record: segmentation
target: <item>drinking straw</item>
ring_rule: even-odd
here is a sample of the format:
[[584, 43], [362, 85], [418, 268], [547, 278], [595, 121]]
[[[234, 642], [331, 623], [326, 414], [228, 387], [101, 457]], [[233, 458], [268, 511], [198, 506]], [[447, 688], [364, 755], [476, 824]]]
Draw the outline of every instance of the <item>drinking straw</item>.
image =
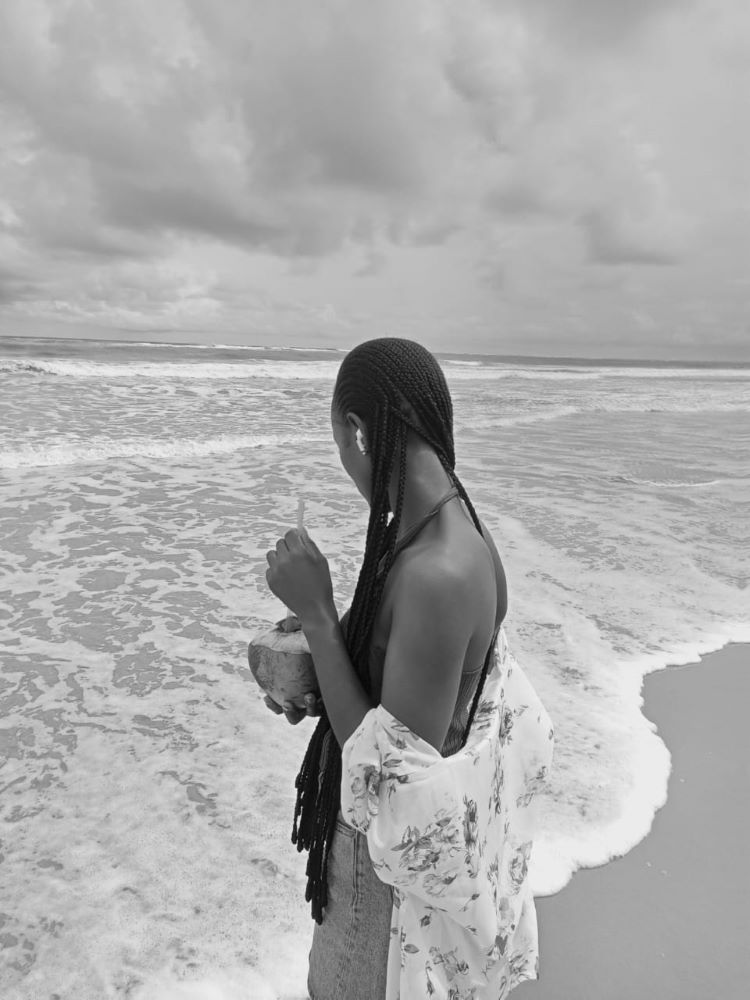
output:
[[[304, 520], [305, 502], [303, 498], [298, 498], [297, 517], [297, 529], [301, 532], [304, 526]], [[285, 625], [285, 630], [287, 633], [291, 631], [291, 624], [293, 616], [293, 612], [289, 609], [287, 609]]]

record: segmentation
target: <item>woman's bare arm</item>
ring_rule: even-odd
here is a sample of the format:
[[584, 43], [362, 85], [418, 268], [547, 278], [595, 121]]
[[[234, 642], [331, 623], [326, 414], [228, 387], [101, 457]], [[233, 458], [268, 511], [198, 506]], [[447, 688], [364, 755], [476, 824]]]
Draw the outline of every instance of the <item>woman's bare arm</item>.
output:
[[350, 735], [358, 728], [367, 712], [374, 707], [352, 665], [335, 608], [331, 605], [310, 613], [300, 619], [315, 666], [316, 674], [329, 722], [341, 747]]
[[385, 660], [381, 698], [382, 704], [391, 714], [438, 750], [442, 747], [453, 715], [464, 660], [474, 626], [471, 610], [471, 589], [464, 578], [443, 558], [421, 560], [402, 568], [393, 597], [393, 613]]

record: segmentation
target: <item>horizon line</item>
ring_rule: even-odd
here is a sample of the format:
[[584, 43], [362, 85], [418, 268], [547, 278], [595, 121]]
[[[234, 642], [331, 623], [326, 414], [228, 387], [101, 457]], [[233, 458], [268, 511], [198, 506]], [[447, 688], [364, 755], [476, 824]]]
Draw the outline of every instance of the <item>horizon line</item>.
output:
[[[657, 363], [683, 367], [717, 367], [750, 368], [750, 360], [727, 359], [723, 360], [683, 359], [664, 357], [643, 357], [631, 358], [604, 356], [528, 354], [500, 354], [471, 351], [460, 352], [438, 349], [430, 349], [435, 356], [444, 359], [471, 357], [506, 362], [544, 362], [570, 364], [641, 366]], [[279, 351], [333, 351], [344, 354], [353, 348], [328, 345], [294, 345], [203, 343], [175, 341], [144, 341], [122, 340], [98, 337], [34, 335], [30, 334], [7, 334], [0, 332], [0, 340], [33, 340], [63, 342], [75, 341], [132, 346], [181, 347], [197, 349]], [[145, 330], [142, 335], [149, 335]]]

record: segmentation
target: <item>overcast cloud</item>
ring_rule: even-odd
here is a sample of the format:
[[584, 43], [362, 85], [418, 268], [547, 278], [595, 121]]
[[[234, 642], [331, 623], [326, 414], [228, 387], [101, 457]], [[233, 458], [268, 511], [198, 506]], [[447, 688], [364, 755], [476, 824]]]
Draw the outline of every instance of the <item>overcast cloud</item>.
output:
[[418, 338], [434, 349], [621, 356], [748, 357], [750, 338], [750, 7], [745, 0], [410, 0], [276, 0], [272, 3], [231, 0], [4, 0], [0, 14], [0, 332], [128, 336], [218, 342], [348, 345], [386, 333]]

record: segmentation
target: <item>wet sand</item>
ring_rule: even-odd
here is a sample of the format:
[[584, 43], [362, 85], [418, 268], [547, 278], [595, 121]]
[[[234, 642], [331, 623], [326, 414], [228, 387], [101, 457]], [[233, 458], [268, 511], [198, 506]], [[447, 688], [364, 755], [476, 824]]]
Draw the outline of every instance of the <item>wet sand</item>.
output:
[[750, 813], [750, 644], [731, 644], [695, 663], [647, 675], [644, 687], [644, 714], [655, 723], [673, 758], [667, 803], [656, 815], [650, 834], [627, 855], [599, 868], [579, 871], [559, 894], [536, 900], [540, 932], [541, 976], [538, 982], [521, 984], [511, 995], [519, 1000], [739, 1000], [750, 996], [750, 867], [748, 843]]

